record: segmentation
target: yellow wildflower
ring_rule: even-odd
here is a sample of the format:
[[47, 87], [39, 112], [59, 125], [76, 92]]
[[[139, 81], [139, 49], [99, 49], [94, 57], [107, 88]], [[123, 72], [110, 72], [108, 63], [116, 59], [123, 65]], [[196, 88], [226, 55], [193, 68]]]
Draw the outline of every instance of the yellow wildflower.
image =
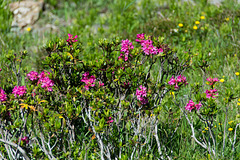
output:
[[206, 127], [205, 130], [208, 130], [208, 127]]
[[232, 121], [228, 122], [228, 124], [230, 125], [234, 122]]
[[199, 21], [195, 21], [195, 25], [196, 23], [197, 25], [201, 23]]
[[223, 84], [224, 80], [225, 79], [220, 79], [220, 83], [221, 81]]
[[229, 21], [229, 17], [228, 17], [224, 20]]
[[240, 101], [240, 98], [237, 100]]
[[171, 93], [169, 94], [174, 96], [175, 93], [173, 92], [169, 92]]
[[228, 131], [233, 131], [233, 128], [228, 128]]
[[219, 125], [222, 125], [220, 122]]
[[181, 23], [178, 24], [179, 27], [183, 27], [183, 24]]
[[26, 29], [29, 33], [31, 31], [31, 27], [27, 27]]
[[239, 72], [236, 72], [235, 75], [239, 76]]
[[185, 30], [186, 34], [188, 31], [189, 30]]
[[238, 101], [237, 105], [240, 106], [240, 103]]
[[199, 28], [197, 26], [193, 26], [193, 29], [196, 30]]
[[203, 130], [202, 133], [206, 133], [207, 132]]
[[217, 128], [216, 124], [214, 127], [215, 128]]
[[237, 55], [238, 54], [233, 55], [236, 57]]
[[206, 82], [207, 86], [209, 83], [210, 82]]
[[205, 16], [201, 16], [200, 19], [205, 19]]

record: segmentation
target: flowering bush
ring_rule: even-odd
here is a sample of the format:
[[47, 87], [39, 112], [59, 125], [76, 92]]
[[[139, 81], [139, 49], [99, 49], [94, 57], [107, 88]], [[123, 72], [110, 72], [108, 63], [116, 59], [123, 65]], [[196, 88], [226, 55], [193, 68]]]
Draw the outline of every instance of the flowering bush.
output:
[[[14, 71], [15, 79], [14, 85], [6, 86], [0, 91], [1, 105], [0, 111], [1, 119], [0, 142], [10, 146], [0, 145], [1, 150], [5, 149], [1, 154], [14, 158], [14, 154], [8, 151], [13, 150], [20, 159], [46, 158], [51, 159], [75, 159], [79, 158], [114, 159], [128, 158], [137, 159], [141, 156], [145, 156], [146, 150], [152, 150], [153, 155], [162, 159], [170, 158], [170, 154], [176, 151], [172, 145], [176, 145], [173, 139], [178, 137], [177, 133], [179, 124], [184, 115], [191, 128], [194, 140], [204, 148], [208, 149], [207, 144], [199, 141], [194, 132], [194, 123], [187, 116], [196, 114], [207, 126], [208, 131], [212, 131], [213, 120], [218, 110], [217, 103], [218, 93], [215, 87], [219, 79], [213, 78], [208, 78], [211, 89], [207, 89], [205, 93], [201, 91], [200, 85], [192, 86], [191, 91], [194, 97], [183, 96], [181, 91], [190, 87], [184, 73], [190, 66], [191, 53], [186, 53], [185, 59], [180, 59], [172, 49], [159, 38], [151, 37], [144, 34], [138, 34], [135, 43], [127, 39], [121, 41], [118, 37], [111, 40], [103, 39], [99, 40], [99, 46], [102, 50], [102, 56], [92, 59], [82, 56], [83, 47], [77, 39], [69, 34], [69, 40], [58, 39], [49, 42], [46, 46], [47, 55], [43, 63], [45, 70], [41, 72], [31, 71], [21, 75]], [[18, 63], [15, 55], [9, 55], [9, 63]], [[233, 99], [232, 93], [228, 92], [228, 102]], [[188, 98], [189, 103], [181, 103]], [[209, 154], [214, 155], [212, 150], [208, 150]], [[20, 57], [24, 59], [25, 51]], [[165, 123], [167, 118], [169, 124]], [[212, 138], [210, 144], [214, 142]]]

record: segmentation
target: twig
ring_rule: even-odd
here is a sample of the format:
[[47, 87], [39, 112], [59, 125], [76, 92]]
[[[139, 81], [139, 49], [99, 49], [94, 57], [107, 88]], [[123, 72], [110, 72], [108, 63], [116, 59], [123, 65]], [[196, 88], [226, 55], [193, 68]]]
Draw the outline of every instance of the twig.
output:
[[26, 160], [30, 160], [25, 151], [18, 145], [12, 142], [6, 141], [2, 139], [0, 139], [0, 142], [2, 142], [9, 145], [14, 147], [17, 148]]

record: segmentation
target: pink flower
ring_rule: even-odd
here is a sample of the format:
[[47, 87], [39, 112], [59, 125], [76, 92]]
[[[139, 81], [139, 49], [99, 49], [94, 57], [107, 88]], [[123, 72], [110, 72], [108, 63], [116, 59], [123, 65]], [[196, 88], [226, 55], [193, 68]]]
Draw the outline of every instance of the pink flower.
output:
[[173, 77], [169, 80], [168, 84], [171, 85], [175, 85], [176, 81], [174, 77], [172, 76]]
[[164, 52], [163, 51], [162, 47], [161, 49], [160, 47], [157, 52], [160, 53]]
[[50, 77], [45, 77], [40, 79], [39, 79], [38, 83], [39, 85], [40, 83], [42, 88], [46, 88], [47, 90], [51, 92], [52, 90], [52, 88], [51, 88], [54, 84], [54, 82], [50, 79], [48, 78]]
[[25, 86], [16, 86], [13, 88], [13, 92], [12, 92], [16, 98], [18, 94], [20, 97], [24, 95], [26, 92], [27, 94], [26, 90], [27, 90]]
[[38, 78], [38, 72], [32, 71], [27, 74], [27, 78], [31, 80], [32, 81], [39, 79]]
[[104, 86], [104, 83], [101, 83], [99, 80], [99, 85], [100, 87]]
[[155, 55], [160, 53], [164, 51], [160, 48], [159, 49], [156, 47], [154, 47], [152, 43], [154, 43], [150, 40], [141, 40], [142, 49], [146, 56], [147, 55], [151, 55], [149, 54]]
[[146, 87], [145, 87], [141, 85], [140, 87], [139, 85], [140, 90], [138, 89], [136, 89], [136, 91], [137, 99], [143, 104], [147, 104], [148, 102], [147, 95], [147, 91]]
[[191, 100], [189, 100], [189, 102], [185, 107], [185, 109], [190, 111], [191, 112], [195, 107], [195, 105], [193, 101]]
[[38, 80], [37, 84], [41, 84], [41, 87], [48, 90], [50, 93], [52, 90], [52, 86], [54, 85], [54, 81], [49, 78], [48, 75], [50, 75], [50, 72], [45, 73], [43, 70], [38, 76], [39, 80]]
[[129, 87], [129, 81], [128, 83], [124, 82], [124, 84], [120, 86], [126, 89]]
[[[47, 74], [43, 71], [38, 75], [38, 77], [40, 80], [42, 78], [48, 77], [48, 75], [50, 75], [50, 72], [47, 72]], [[47, 75], [47, 74], [49, 74]]]
[[87, 89], [85, 90], [89, 90], [89, 87], [93, 87], [96, 85], [94, 84], [96, 80], [95, 76], [89, 76], [89, 72], [85, 72], [82, 77], [82, 80], [80, 80], [86, 84], [84, 87]]
[[137, 38], [139, 39], [136, 39], [136, 42], [140, 42], [141, 44], [142, 40], [146, 39], [145, 38], [145, 34], [143, 33], [141, 34], [137, 34]]
[[111, 123], [115, 120], [112, 120], [112, 117], [109, 117], [109, 121], [108, 119], [107, 123]]
[[28, 137], [26, 136], [22, 138], [21, 137], [21, 141], [25, 142], [27, 145], [29, 142]]
[[179, 75], [176, 79], [172, 76], [173, 77], [169, 80], [168, 84], [170, 85], [174, 85], [174, 88], [177, 89], [179, 88], [179, 83], [181, 85], [182, 84], [186, 84], [184, 85], [188, 84], [186, 80], [186, 77], [185, 77], [181, 75]]
[[207, 77], [207, 81], [211, 82], [209, 84], [209, 85], [213, 85], [220, 80], [217, 79], [219, 78], [213, 78], [213, 80], [210, 76], [208, 79]]
[[76, 35], [74, 38], [73, 35], [69, 34], [68, 35], [69, 38], [66, 40], [68, 43], [68, 45], [74, 44], [72, 43], [79, 41], [75, 39], [79, 36]]
[[216, 89], [210, 89], [212, 90], [207, 90], [205, 91], [206, 95], [206, 97], [210, 99], [212, 97], [213, 98], [217, 98], [215, 96], [219, 95], [218, 94]]
[[195, 107], [197, 110], [198, 112], [202, 106], [201, 102], [199, 102], [199, 103], [195, 105]]
[[0, 89], [0, 101], [2, 102], [7, 100], [7, 95], [6, 95], [4, 90], [1, 88]]
[[202, 106], [201, 102], [199, 102], [199, 103], [195, 105], [195, 103], [191, 100], [189, 100], [189, 102], [185, 107], [185, 109], [191, 112], [191, 111], [196, 109], [198, 112]]

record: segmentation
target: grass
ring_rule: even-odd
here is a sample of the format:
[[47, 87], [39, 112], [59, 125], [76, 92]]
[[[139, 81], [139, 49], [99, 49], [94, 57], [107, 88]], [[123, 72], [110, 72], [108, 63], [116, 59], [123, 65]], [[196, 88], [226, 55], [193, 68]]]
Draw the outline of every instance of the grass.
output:
[[[189, 70], [185, 73], [190, 85], [198, 82], [203, 85], [204, 81], [203, 77], [205, 73], [207, 77], [215, 77], [222, 78], [226, 81], [218, 84], [223, 96], [219, 98], [219, 103], [224, 104], [224, 97], [226, 88], [234, 91], [237, 96], [240, 87], [240, 77], [234, 74], [240, 71], [239, 59], [240, 57], [239, 51], [240, 43], [239, 39], [240, 35], [239, 28], [240, 18], [239, 5], [232, 1], [226, 1], [219, 7], [213, 5], [207, 4], [207, 1], [201, 0], [196, 1], [194, 5], [186, 2], [174, 1], [140, 0], [142, 1], [126, 0], [121, 1], [113, 0], [62, 1], [56, 4], [54, 0], [49, 0], [45, 11], [42, 12], [40, 18], [36, 24], [34, 24], [31, 31], [22, 30], [22, 32], [16, 33], [10, 31], [10, 25], [12, 18], [11, 13], [1, 7], [0, 12], [8, 16], [3, 17], [0, 13], [0, 20], [5, 19], [6, 23], [1, 28], [0, 38], [1, 59], [11, 50], [17, 52], [24, 50], [28, 50], [29, 58], [23, 65], [28, 71], [42, 68], [41, 61], [46, 54], [42, 49], [47, 41], [59, 37], [67, 39], [67, 34], [79, 35], [80, 42], [82, 42], [86, 52], [84, 56], [86, 56], [90, 59], [97, 59], [100, 55], [99, 48], [95, 45], [100, 38], [108, 38], [118, 36], [124, 39], [134, 39], [137, 33], [143, 33], [164, 37], [164, 41], [172, 46], [178, 53], [181, 58], [188, 56], [190, 50], [193, 55], [192, 62], [192, 70]], [[203, 151], [193, 140], [189, 139], [190, 135], [188, 126], [186, 120], [181, 120], [181, 129], [176, 137], [177, 146], [181, 146], [181, 148], [173, 148], [176, 146], [171, 146], [174, 151], [172, 157], [179, 159], [209, 159], [208, 154]], [[170, 107], [176, 113], [173, 117], [179, 114], [175, 105], [166, 103], [162, 119], [163, 127], [161, 131], [162, 138], [166, 138], [166, 142], [169, 137], [170, 130], [166, 130], [166, 128], [174, 129], [174, 123], [166, 122], [166, 117], [169, 117]], [[240, 111], [237, 105], [237, 97], [229, 107], [229, 115], [228, 120], [240, 123], [236, 116]], [[222, 126], [218, 123], [223, 123], [225, 106], [223, 105], [219, 110], [216, 123], [219, 143], [221, 141], [222, 131]], [[199, 67], [203, 61], [207, 61], [209, 65], [204, 74]], [[200, 135], [205, 126], [201, 125], [196, 121]], [[54, 28], [53, 30], [46, 28], [46, 24]], [[190, 92], [190, 87], [182, 92]], [[183, 27], [179, 27], [179, 23], [183, 23]], [[200, 24], [195, 24], [196, 21], [200, 21]], [[192, 28], [197, 25], [197, 30]], [[5, 63], [1, 60], [1, 66]], [[199, 18], [202, 16], [206, 17], [203, 19]], [[227, 133], [232, 135], [232, 132]], [[230, 153], [230, 151], [225, 152]]]

